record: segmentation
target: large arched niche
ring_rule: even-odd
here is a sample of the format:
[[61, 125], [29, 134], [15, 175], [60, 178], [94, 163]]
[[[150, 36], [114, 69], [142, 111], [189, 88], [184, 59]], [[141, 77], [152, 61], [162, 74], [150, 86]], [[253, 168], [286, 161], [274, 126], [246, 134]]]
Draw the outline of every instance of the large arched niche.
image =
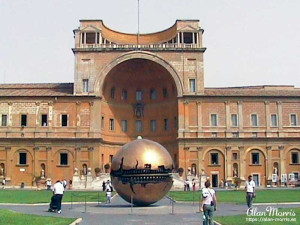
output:
[[177, 96], [180, 97], [183, 95], [183, 86], [182, 81], [180, 77], [172, 65], [170, 65], [167, 61], [156, 55], [148, 52], [142, 51], [134, 51], [136, 52], [132, 52], [126, 53], [118, 57], [104, 67], [97, 76], [95, 81], [94, 88], [94, 93], [98, 96], [102, 96], [103, 94], [103, 86], [105, 82], [105, 80], [107, 76], [110, 72], [113, 69], [123, 62], [135, 59], [143, 59], [148, 60], [154, 62], [164, 68], [169, 74], [172, 77], [175, 84], [176, 89], [177, 93]]
[[[135, 57], [130, 59], [124, 60], [113, 67], [108, 73], [100, 86], [102, 95], [101, 113], [103, 118], [102, 137], [107, 141], [120, 143], [129, 141], [139, 136], [163, 143], [166, 145], [176, 142], [178, 126], [178, 89], [174, 77], [167, 68], [153, 60], [145, 59], [144, 57], [138, 58]], [[128, 129], [125, 132], [121, 126], [125, 119]], [[137, 123], [141, 121], [142, 130], [137, 130]], [[142, 93], [142, 99], [138, 100], [137, 95], [140, 90]], [[156, 121], [154, 130], [152, 121]], [[152, 91], [154, 91], [155, 98], [152, 97]], [[126, 97], [124, 97], [124, 90], [126, 93]]]

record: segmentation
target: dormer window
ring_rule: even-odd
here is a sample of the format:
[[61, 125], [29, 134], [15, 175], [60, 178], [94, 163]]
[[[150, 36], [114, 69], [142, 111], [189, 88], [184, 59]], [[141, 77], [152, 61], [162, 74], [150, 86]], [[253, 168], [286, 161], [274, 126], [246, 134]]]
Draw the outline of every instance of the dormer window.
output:
[[85, 32], [81, 33], [81, 43], [84, 44], [99, 44], [99, 36], [100, 36], [98, 32]]
[[189, 32], [185, 32], [183, 36], [184, 38], [184, 43], [188, 44], [192, 44], [193, 42], [193, 33]]

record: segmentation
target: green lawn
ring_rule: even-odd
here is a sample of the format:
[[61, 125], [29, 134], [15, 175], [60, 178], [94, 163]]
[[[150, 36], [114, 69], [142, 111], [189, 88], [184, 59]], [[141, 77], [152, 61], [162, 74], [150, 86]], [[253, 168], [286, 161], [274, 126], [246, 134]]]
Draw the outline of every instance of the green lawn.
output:
[[[216, 217], [215, 220], [223, 225], [258, 225], [294, 225], [299, 224], [300, 218], [300, 208], [293, 208], [295, 209], [279, 209], [279, 211], [284, 212], [288, 212], [291, 210], [295, 211], [296, 216], [295, 217], [287, 216], [279, 217], [269, 216], [265, 216], [261, 217], [242, 215], [229, 216], [221, 217]], [[296, 222], [292, 221], [272, 221], [268, 222], [264, 221], [259, 221], [264, 218], [268, 218], [281, 219], [285, 218], [289, 219], [296, 218]], [[258, 221], [246, 221], [246, 218], [250, 218], [256, 220]]]
[[44, 225], [68, 225], [71, 223], [75, 221], [75, 219], [73, 218], [52, 217], [40, 216], [20, 213], [9, 210], [4, 209], [0, 209], [0, 224], [19, 225], [29, 224], [32, 225], [39, 225], [43, 224]]
[[[0, 203], [49, 203], [52, 195], [51, 191], [44, 190], [40, 191], [30, 190], [0, 190]], [[84, 202], [86, 196], [86, 201], [89, 202], [97, 202], [98, 200], [98, 193], [99, 195], [99, 200], [100, 202], [104, 202], [106, 198], [105, 196], [105, 192], [85, 191], [66, 191], [63, 197], [63, 202], [70, 202], [72, 197], [72, 202]]]
[[[273, 203], [288, 202], [300, 202], [300, 190], [298, 189], [292, 189], [294, 190], [289, 189], [285, 189], [277, 190], [271, 189], [269, 190], [260, 190], [256, 191], [257, 196], [255, 200], [254, 199], [254, 203], [268, 203], [275, 202]], [[243, 203], [247, 202], [246, 201], [245, 196], [245, 191], [237, 191], [234, 190], [230, 191], [221, 191], [217, 192], [217, 196], [218, 202]], [[193, 201], [193, 192], [173, 191], [168, 194], [173, 198], [178, 201]], [[194, 197], [195, 201], [199, 201], [200, 193], [198, 190], [196, 193], [195, 191]]]

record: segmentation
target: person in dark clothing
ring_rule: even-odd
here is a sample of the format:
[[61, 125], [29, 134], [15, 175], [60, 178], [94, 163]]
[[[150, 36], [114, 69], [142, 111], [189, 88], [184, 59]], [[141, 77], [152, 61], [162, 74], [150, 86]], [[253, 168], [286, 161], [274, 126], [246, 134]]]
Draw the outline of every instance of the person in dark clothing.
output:
[[106, 185], [105, 181], [103, 181], [102, 186], [103, 191], [105, 191], [106, 187]]

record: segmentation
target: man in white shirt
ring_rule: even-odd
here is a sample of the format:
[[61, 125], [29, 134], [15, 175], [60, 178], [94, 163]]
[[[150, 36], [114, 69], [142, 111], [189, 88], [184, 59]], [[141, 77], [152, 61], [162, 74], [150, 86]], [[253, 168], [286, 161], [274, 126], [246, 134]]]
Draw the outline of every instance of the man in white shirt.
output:
[[210, 182], [208, 179], [205, 183], [205, 188], [202, 189], [202, 196], [203, 198], [202, 202], [202, 206], [201, 211], [203, 211], [204, 215], [204, 224], [209, 225], [213, 225], [214, 223], [214, 211], [216, 211], [216, 208], [217, 200], [215, 191], [211, 188], [210, 187]]
[[61, 213], [61, 203], [64, 191], [64, 189], [63, 185], [60, 181], [59, 179], [54, 185], [53, 188], [53, 192], [55, 196], [57, 199], [57, 213]]
[[246, 181], [245, 190], [246, 188], [246, 197], [248, 209], [251, 208], [252, 208], [253, 201], [254, 200], [252, 199], [256, 197], [255, 190], [255, 183], [252, 179], [252, 178], [251, 174], [248, 178], [248, 181]]

